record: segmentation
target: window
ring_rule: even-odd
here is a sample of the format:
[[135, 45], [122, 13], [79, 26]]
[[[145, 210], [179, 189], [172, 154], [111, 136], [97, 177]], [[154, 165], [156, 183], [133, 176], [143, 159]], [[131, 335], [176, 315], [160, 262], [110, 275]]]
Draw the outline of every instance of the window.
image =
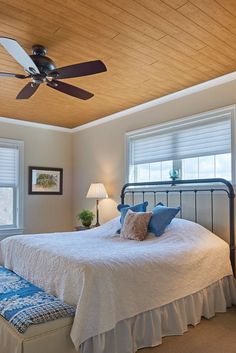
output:
[[170, 179], [170, 173], [173, 169], [178, 171], [180, 179], [197, 179], [221, 177], [231, 181], [232, 179], [231, 133], [234, 114], [234, 109], [230, 107], [219, 110], [202, 114], [189, 118], [182, 119], [171, 123], [161, 124], [150, 128], [132, 132], [127, 134], [128, 150], [127, 166], [128, 168], [128, 181], [133, 182], [160, 181]]
[[4, 139], [0, 139], [0, 234], [16, 234], [22, 232], [23, 220], [23, 172], [23, 142], [19, 141]]

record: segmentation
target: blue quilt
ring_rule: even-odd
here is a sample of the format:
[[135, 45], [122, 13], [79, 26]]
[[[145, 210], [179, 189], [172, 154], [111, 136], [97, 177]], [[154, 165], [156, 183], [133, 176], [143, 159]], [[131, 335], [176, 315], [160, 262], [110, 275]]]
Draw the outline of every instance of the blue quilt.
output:
[[45, 292], [11, 271], [1, 266], [0, 267], [0, 315], [4, 318], [21, 333], [24, 333], [30, 325], [43, 323], [57, 319], [67, 317], [75, 316], [75, 311], [74, 307], [64, 303], [57, 298]]

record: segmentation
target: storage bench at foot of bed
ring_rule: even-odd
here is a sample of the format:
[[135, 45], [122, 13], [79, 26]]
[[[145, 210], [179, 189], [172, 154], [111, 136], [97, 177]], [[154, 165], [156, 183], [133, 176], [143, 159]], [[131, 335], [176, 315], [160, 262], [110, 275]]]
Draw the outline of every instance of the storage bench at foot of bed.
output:
[[23, 335], [20, 333], [12, 326], [4, 318], [0, 317], [0, 352], [3, 353], [77, 353], [71, 340], [70, 333], [74, 317], [62, 318], [49, 322], [30, 326]]
[[75, 310], [73, 307], [63, 302], [59, 299], [47, 293], [42, 289], [34, 285], [8, 269], [0, 265], [0, 353], [76, 353], [75, 349], [70, 337], [70, 333], [74, 318]]

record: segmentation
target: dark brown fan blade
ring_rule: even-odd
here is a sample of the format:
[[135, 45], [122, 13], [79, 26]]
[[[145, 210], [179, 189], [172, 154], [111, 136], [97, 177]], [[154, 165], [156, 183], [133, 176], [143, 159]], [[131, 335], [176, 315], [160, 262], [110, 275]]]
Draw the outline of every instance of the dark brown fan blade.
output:
[[16, 74], [10, 73], [0, 72], [0, 77], [14, 77], [20, 79], [24, 79], [28, 77], [30, 76], [20, 75], [22, 74]]
[[32, 86], [30, 81], [19, 93], [16, 98], [17, 99], [27, 99], [31, 97], [36, 91], [38, 89], [39, 85]]
[[30, 73], [40, 73], [37, 67], [33, 61], [17, 41], [11, 38], [4, 37], [0, 37], [0, 43], [17, 62], [21, 65], [22, 65], [25, 70]]
[[78, 77], [95, 74], [107, 71], [107, 69], [105, 65], [102, 61], [99, 60], [93, 61], [76, 64], [64, 67], [59, 68], [52, 71], [47, 75], [50, 76], [54, 77], [58, 79], [62, 79], [69, 78]]
[[61, 92], [75, 97], [81, 99], [86, 100], [92, 98], [94, 95], [91, 93], [82, 89], [66, 83], [64, 82], [59, 81], [55, 80], [53, 80], [49, 82], [48, 81], [47, 85], [52, 88]]

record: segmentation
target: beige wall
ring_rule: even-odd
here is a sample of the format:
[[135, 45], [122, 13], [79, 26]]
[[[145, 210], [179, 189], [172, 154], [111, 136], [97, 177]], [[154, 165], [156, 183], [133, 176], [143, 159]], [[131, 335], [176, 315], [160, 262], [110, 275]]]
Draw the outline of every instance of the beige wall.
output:
[[119, 196], [121, 188], [125, 181], [125, 132], [145, 127], [162, 122], [168, 121], [236, 103], [236, 82], [231, 82], [226, 84], [184, 97], [155, 107], [144, 111], [128, 115], [122, 118], [77, 132], [73, 137], [74, 141], [73, 148], [74, 178], [73, 192], [74, 202], [74, 215], [83, 208], [91, 208], [95, 205], [93, 200], [86, 200], [86, 192], [91, 182], [103, 182], [107, 189], [111, 199], [102, 201], [101, 204], [101, 220], [104, 222], [117, 214], [116, 209], [116, 202], [119, 202]]
[[[24, 140], [24, 218], [24, 233], [50, 232], [68, 230], [72, 229], [72, 166], [72, 134], [37, 128], [28, 127], [3, 123], [0, 123], [0, 137], [20, 140]], [[28, 195], [28, 167], [30, 166], [62, 167], [64, 174], [64, 188], [63, 195]]]
[[[24, 201], [25, 205], [24, 216], [24, 223], [25, 233], [48, 232], [70, 230], [75, 222], [75, 215], [83, 208], [94, 209], [95, 201], [86, 199], [86, 193], [91, 182], [103, 182], [107, 189], [110, 199], [101, 201], [101, 222], [105, 221], [117, 214], [116, 205], [119, 200], [120, 191], [125, 179], [125, 132], [198, 113], [236, 103], [236, 82], [232, 82], [210, 89], [137, 113], [128, 115], [122, 118], [72, 134], [43, 129], [0, 123], [0, 137], [23, 140], [25, 144], [25, 169], [25, 182]], [[64, 171], [64, 191], [62, 196], [44, 196], [28, 195], [28, 168], [30, 166], [62, 167]]]

